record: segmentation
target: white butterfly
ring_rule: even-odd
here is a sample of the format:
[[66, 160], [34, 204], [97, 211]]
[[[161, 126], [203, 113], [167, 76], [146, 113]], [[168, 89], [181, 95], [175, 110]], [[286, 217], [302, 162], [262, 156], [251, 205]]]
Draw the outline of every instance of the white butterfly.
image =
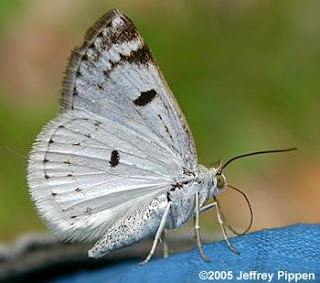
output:
[[[89, 251], [89, 256], [97, 258], [156, 233], [154, 244], [145, 262], [150, 259], [165, 228], [174, 229], [181, 227], [192, 217], [196, 218], [195, 228], [199, 250], [204, 259], [199, 234], [199, 213], [212, 207], [218, 208], [217, 202], [204, 206], [208, 199], [224, 191], [227, 185], [220, 167], [208, 169], [198, 163], [195, 145], [188, 125], [174, 97], [147, 46], [131, 21], [117, 10], [112, 10], [99, 19], [88, 31], [82, 45], [73, 50], [66, 72], [62, 94], [61, 111], [57, 118], [48, 124], [38, 137], [30, 156], [28, 171], [28, 180], [31, 196], [40, 215], [56, 236], [63, 240], [91, 241], [99, 239]], [[166, 243], [164, 241], [165, 255], [167, 255]]]

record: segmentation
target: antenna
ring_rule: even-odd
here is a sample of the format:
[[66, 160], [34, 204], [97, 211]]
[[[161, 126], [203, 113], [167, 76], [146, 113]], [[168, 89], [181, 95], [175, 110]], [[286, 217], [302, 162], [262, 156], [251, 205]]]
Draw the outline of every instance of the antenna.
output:
[[236, 156], [230, 159], [223, 165], [222, 164], [221, 170], [222, 170], [233, 161], [240, 158], [256, 155], [272, 153], [279, 153], [291, 151], [296, 150], [298, 149], [295, 147], [291, 148], [285, 149], [273, 150], [258, 151], [245, 154]]

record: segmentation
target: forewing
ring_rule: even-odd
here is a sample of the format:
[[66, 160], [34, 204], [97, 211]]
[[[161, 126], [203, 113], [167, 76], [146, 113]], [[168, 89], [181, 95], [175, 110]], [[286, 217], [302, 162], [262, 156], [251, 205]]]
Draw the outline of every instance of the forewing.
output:
[[67, 71], [64, 85], [62, 101], [63, 111], [78, 109], [86, 110], [102, 116], [108, 115], [112, 119], [121, 121], [125, 115], [129, 120], [129, 124], [139, 124], [141, 129], [148, 134], [155, 134], [169, 147], [173, 153], [178, 156], [186, 169], [192, 170], [196, 169], [197, 163], [196, 151], [191, 132], [181, 111], [174, 97], [158, 67], [148, 47], [145, 43], [132, 22], [118, 11], [114, 9], [102, 17], [87, 33], [83, 45], [73, 51]]

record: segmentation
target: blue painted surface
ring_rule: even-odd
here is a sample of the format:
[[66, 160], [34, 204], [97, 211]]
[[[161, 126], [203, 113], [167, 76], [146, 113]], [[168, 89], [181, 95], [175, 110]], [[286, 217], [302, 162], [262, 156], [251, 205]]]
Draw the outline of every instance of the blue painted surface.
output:
[[298, 224], [293, 226], [277, 229], [264, 230], [232, 239], [235, 248], [240, 251], [241, 255], [236, 255], [229, 250], [225, 242], [223, 241], [203, 246], [206, 254], [211, 260], [208, 264], [202, 260], [199, 255], [197, 249], [182, 253], [172, 256], [167, 259], [154, 259], [146, 265], [138, 267], [137, 262], [125, 262], [108, 268], [91, 271], [85, 271], [61, 278], [52, 282], [74, 282], [78, 283], [89, 282], [204, 282], [199, 277], [199, 271], [231, 271], [233, 278], [232, 280], [214, 280], [214, 282], [269, 282], [266, 280], [252, 278], [252, 280], [237, 280], [236, 277], [240, 275], [240, 271], [245, 272], [255, 271], [262, 272], [268, 272], [274, 274], [272, 282], [289, 282], [286, 278], [277, 279], [277, 271], [287, 271], [293, 273], [314, 273], [316, 281], [302, 280], [298, 282], [320, 282], [320, 224]]

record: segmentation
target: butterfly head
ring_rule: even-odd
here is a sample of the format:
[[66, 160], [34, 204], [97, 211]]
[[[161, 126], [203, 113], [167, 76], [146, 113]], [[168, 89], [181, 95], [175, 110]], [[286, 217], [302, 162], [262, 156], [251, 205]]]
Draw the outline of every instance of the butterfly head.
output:
[[215, 196], [222, 193], [227, 187], [228, 186], [225, 175], [223, 174], [222, 167], [223, 165], [221, 160], [216, 160], [212, 165], [214, 166], [209, 169], [209, 170], [211, 173], [212, 183], [211, 181], [212, 186], [211, 190], [210, 197]]
[[216, 187], [220, 190], [224, 190], [227, 186], [226, 178], [223, 173], [219, 170], [218, 170], [216, 175], [215, 177], [215, 181]]
[[226, 189], [228, 185], [226, 179], [226, 178], [221, 169], [221, 166], [217, 167], [219, 168], [212, 168], [213, 174], [213, 185], [212, 192], [213, 196], [220, 194]]
[[207, 181], [208, 189], [207, 194], [208, 192], [207, 198], [211, 198], [212, 197], [220, 194], [223, 193], [228, 186], [225, 175], [223, 173], [220, 166], [216, 167], [212, 167], [209, 169], [207, 169], [206, 177], [208, 178]]

